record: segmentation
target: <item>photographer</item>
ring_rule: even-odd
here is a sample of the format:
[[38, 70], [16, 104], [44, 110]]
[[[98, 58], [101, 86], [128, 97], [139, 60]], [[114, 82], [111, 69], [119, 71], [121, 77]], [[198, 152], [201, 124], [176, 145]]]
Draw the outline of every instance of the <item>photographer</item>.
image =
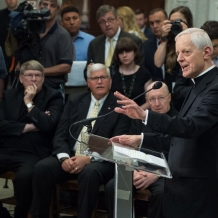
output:
[[[173, 93], [173, 89], [175, 84], [176, 78], [178, 75], [181, 69], [179, 65], [176, 60], [175, 43], [175, 36], [182, 31], [188, 28], [193, 27], [193, 21], [192, 14], [189, 8], [185, 6], [178, 6], [172, 10], [169, 16], [169, 20], [165, 20], [163, 25], [162, 28], [163, 31], [162, 36], [160, 40], [158, 48], [154, 56], [154, 62], [157, 67], [162, 67], [162, 65], [165, 65], [165, 75], [163, 79], [164, 81], [168, 86], [170, 92]], [[173, 103], [175, 107], [179, 110], [180, 105], [177, 105], [174, 98], [173, 99]]]

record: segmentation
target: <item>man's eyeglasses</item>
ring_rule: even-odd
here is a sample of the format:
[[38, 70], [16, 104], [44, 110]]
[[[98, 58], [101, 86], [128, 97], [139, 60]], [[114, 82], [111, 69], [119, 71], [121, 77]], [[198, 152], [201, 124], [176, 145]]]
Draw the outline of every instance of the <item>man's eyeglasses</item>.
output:
[[161, 96], [157, 98], [152, 98], [148, 99], [149, 103], [151, 104], [155, 104], [157, 99], [160, 103], [163, 103], [168, 95], [169, 95], [169, 93], [165, 96]]
[[99, 23], [99, 25], [104, 26], [107, 24], [105, 23], [111, 24], [115, 22], [113, 21], [117, 18], [116, 17], [114, 18], [109, 18], [105, 21], [106, 20], [101, 20], [97, 23]]
[[98, 77], [92, 77], [88, 78], [89, 80], [97, 82], [100, 78], [101, 81], [106, 81], [107, 80], [109, 76], [102, 76]]
[[24, 76], [28, 79], [31, 79], [35, 76], [36, 79], [38, 79], [44, 76], [41, 74], [21, 74]]

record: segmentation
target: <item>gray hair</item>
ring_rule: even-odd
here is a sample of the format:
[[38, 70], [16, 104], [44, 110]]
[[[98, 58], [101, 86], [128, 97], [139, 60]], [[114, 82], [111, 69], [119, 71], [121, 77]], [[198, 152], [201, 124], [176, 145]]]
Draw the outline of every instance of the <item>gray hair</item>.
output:
[[[169, 90], [167, 85], [165, 85], [167, 84], [161, 81], [162, 85], [161, 89], [163, 87], [167, 92], [168, 94], [169, 92]], [[153, 85], [157, 82], [161, 82], [159, 81], [155, 81], [153, 82], [148, 86], [146, 91], [147, 91], [153, 87]], [[146, 92], [146, 96], [150, 93], [148, 92], [147, 94]]]
[[115, 17], [117, 17], [117, 13], [116, 9], [112, 6], [108, 5], [103, 5], [99, 7], [96, 13], [96, 20], [98, 21], [100, 17], [104, 16], [106, 13], [111, 12], [112, 12]]
[[100, 63], [96, 63], [94, 64], [89, 67], [88, 66], [87, 73], [87, 78], [89, 79], [91, 75], [92, 72], [100, 70], [105, 69], [106, 72], [109, 77], [110, 77], [110, 72], [109, 68], [104, 65]]
[[199, 50], [202, 50], [205, 46], [209, 46], [212, 50], [213, 52], [213, 46], [211, 41], [208, 35], [204, 30], [197, 28], [189, 28], [185, 30], [180, 33], [176, 36], [175, 41], [177, 41], [179, 37], [186, 34], [190, 34], [191, 40], [196, 48]]
[[[60, 9], [62, 5], [62, 0], [47, 0], [51, 2], [55, 2]], [[41, 4], [43, 0], [39, 0], [39, 6]]]
[[28, 61], [22, 64], [20, 70], [20, 74], [24, 74], [25, 71], [30, 70], [36, 70], [41, 72], [44, 77], [44, 69], [42, 65], [37, 61], [33, 60], [29, 60], [31, 61]]

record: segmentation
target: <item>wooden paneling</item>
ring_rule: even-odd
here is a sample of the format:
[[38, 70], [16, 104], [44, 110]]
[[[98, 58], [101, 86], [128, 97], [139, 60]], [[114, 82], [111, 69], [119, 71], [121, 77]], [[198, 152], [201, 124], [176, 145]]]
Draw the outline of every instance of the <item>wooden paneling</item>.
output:
[[[102, 5], [106, 4], [114, 6], [116, 8], [120, 7], [121, 6], [128, 6], [132, 8], [134, 10], [138, 8], [144, 9], [148, 14], [152, 9], [159, 7], [161, 8], [165, 8], [165, 0], [88, 0], [88, 9], [89, 25], [84, 29], [83, 30], [91, 34], [96, 36], [101, 34], [101, 31], [97, 23], [96, 18], [96, 12], [98, 8]], [[79, 7], [81, 12], [82, 12], [82, 8], [81, 2], [83, 2], [83, 0], [74, 0], [75, 4], [75, 5]]]

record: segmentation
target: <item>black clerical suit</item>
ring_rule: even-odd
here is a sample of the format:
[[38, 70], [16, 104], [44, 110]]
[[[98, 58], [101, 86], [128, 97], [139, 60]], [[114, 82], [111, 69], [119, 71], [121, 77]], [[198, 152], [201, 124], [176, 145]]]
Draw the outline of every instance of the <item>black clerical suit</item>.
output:
[[[86, 218], [91, 217], [92, 213], [97, 201], [98, 196], [98, 192], [100, 185], [105, 184], [114, 176], [114, 164], [105, 161], [103, 162], [93, 162], [84, 166], [84, 168], [77, 174], [71, 174], [66, 172], [61, 168], [61, 164], [56, 155], [60, 153], [67, 153], [70, 157], [75, 155], [73, 149], [76, 142], [69, 134], [69, 127], [75, 122], [86, 118], [89, 108], [91, 100], [91, 92], [87, 92], [70, 96], [65, 108], [56, 132], [53, 143], [53, 156], [52, 156], [41, 161], [36, 165], [34, 172], [33, 189], [34, 195], [31, 213], [35, 216], [48, 216], [50, 201], [51, 201], [52, 189], [56, 183], [73, 179], [78, 179], [79, 186], [78, 213], [78, 218]], [[111, 114], [100, 119], [96, 120], [92, 133], [104, 137], [108, 138], [125, 133], [128, 131], [130, 120], [123, 116], [116, 113], [111, 113]], [[116, 99], [113, 94], [109, 92], [108, 96], [105, 100], [101, 109], [99, 115], [105, 114], [111, 111], [118, 106]], [[73, 125], [70, 131], [77, 140], [83, 127], [82, 125]]]
[[[138, 135], [142, 133], [143, 131], [146, 142], [146, 144], [141, 147], [148, 149], [160, 152], [163, 152], [166, 158], [168, 158], [168, 154], [170, 146], [171, 137], [167, 135], [163, 135], [143, 124], [141, 120], [132, 120], [131, 125], [129, 132], [129, 134], [134, 135]], [[147, 211], [147, 217], [150, 218], [162, 218], [162, 203], [164, 188], [164, 183], [165, 179], [163, 178], [159, 178], [155, 183], [151, 184], [148, 188], [152, 193], [151, 197], [149, 199], [149, 205]], [[114, 179], [113, 179], [109, 182], [108, 182], [105, 188], [106, 199], [108, 207], [109, 213], [109, 218], [113, 218], [114, 202]], [[171, 104], [170, 110], [165, 114], [167, 114], [172, 117], [178, 115], [178, 113], [172, 105]], [[153, 143], [153, 140], [150, 141], [149, 138], [157, 137], [158, 136], [162, 135], [161, 139], [158, 143]]]
[[[163, 213], [166, 218], [207, 218], [218, 218], [218, 209], [217, 205], [218, 199], [218, 157], [217, 159], [218, 151], [218, 91], [218, 69], [215, 67], [205, 74], [199, 77], [195, 78], [195, 85], [186, 99], [178, 117], [170, 117], [164, 114], [160, 114], [150, 111], [148, 116], [147, 125], [154, 130], [174, 136], [171, 142], [168, 163], [172, 173], [173, 179], [166, 179], [165, 186], [163, 204]], [[146, 139], [142, 142], [146, 145]]]
[[[23, 99], [24, 97], [24, 87], [8, 90], [3, 93], [3, 97], [0, 103], [0, 174], [9, 171], [15, 171], [14, 190], [17, 201], [17, 205], [15, 209], [15, 218], [23, 218], [27, 216], [31, 204], [32, 196], [32, 174], [34, 165], [40, 160], [50, 155], [52, 150], [52, 139], [63, 108], [62, 97], [59, 92], [44, 86], [33, 99], [35, 105], [29, 113]], [[23, 133], [22, 132], [26, 124], [32, 123], [40, 130]], [[45, 111], [50, 111], [50, 115], [45, 114]]]

